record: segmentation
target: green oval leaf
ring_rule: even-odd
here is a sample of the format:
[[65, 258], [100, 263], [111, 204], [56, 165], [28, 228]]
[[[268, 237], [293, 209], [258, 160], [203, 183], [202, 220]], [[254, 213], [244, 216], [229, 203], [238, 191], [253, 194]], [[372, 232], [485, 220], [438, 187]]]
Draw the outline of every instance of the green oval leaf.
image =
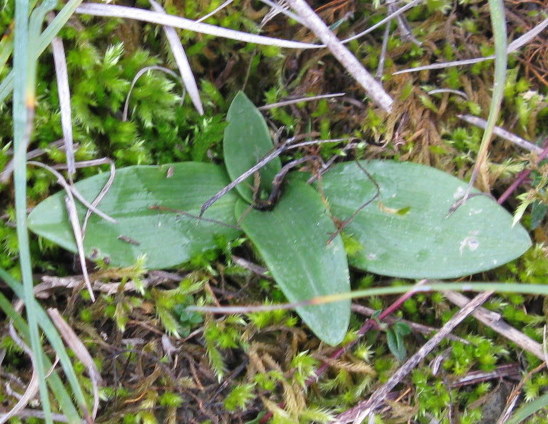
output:
[[[328, 214], [319, 194], [311, 186], [299, 181], [291, 181], [287, 186], [280, 200], [272, 211], [256, 211], [240, 199], [236, 205], [236, 215], [241, 221], [240, 225], [256, 246], [269, 269], [289, 301], [296, 302], [310, 299], [319, 296], [350, 291], [348, 269], [345, 250], [340, 236], [328, 243], [330, 236], [337, 230]], [[321, 340], [335, 346], [342, 341], [348, 326], [350, 314], [350, 301], [340, 301], [323, 305], [299, 307], [297, 312], [303, 320]]]
[[[483, 271], [497, 267], [520, 256], [532, 245], [526, 230], [518, 224], [512, 228], [512, 216], [494, 201], [482, 195], [473, 197], [448, 217], [448, 211], [468, 184], [448, 174], [430, 167], [406, 162], [402, 163], [391, 161], [362, 161], [361, 164], [380, 186], [381, 196], [358, 213], [344, 231], [353, 242], [361, 245], [349, 259], [350, 263], [358, 268], [383, 275], [408, 278], [454, 278]], [[371, 180], [354, 161], [334, 166], [323, 178], [321, 186], [330, 204], [331, 212], [337, 219], [345, 220], [376, 193], [376, 188]]]
[[[235, 226], [234, 213], [235, 195], [228, 193], [206, 211], [203, 221], [180, 213], [180, 210], [198, 216], [201, 205], [229, 182], [225, 172], [220, 166], [203, 163], [186, 162], [163, 166], [134, 166], [117, 170], [114, 183], [97, 208], [119, 221], [115, 223], [107, 222], [93, 213], [90, 217], [84, 242], [86, 256], [91, 259], [107, 258], [113, 266], [128, 266], [134, 264], [139, 256], [146, 255], [146, 268], [153, 269], [175, 266], [204, 251], [217, 247], [217, 237], [234, 238], [239, 234], [239, 230], [228, 226]], [[65, 193], [61, 192], [46, 199], [35, 208], [28, 217], [29, 229], [75, 253], [76, 248], [64, 201]], [[90, 203], [104, 186], [109, 175], [99, 174], [75, 184], [78, 190]], [[80, 204], [78, 210], [81, 224], [86, 210]], [[228, 225], [224, 225], [207, 220], [216, 220]]]
[[[230, 179], [233, 180], [243, 174], [255, 165], [265, 156], [273, 150], [273, 144], [265, 121], [261, 113], [243, 92], [238, 92], [231, 104], [227, 116], [228, 124], [225, 130], [223, 144], [225, 163]], [[280, 158], [275, 158], [259, 171], [260, 179], [259, 189], [266, 194], [271, 193], [272, 181], [281, 168]], [[236, 188], [240, 194], [247, 202], [251, 203], [253, 199], [254, 177], [251, 176], [237, 186]]]

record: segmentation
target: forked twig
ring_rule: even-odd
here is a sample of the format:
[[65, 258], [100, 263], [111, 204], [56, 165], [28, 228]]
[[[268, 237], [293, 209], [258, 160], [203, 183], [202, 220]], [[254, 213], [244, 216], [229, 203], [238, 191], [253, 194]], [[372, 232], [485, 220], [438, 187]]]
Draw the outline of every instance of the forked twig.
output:
[[275, 176], [272, 183], [272, 189], [268, 199], [264, 200], [258, 199], [254, 199], [252, 207], [259, 210], [270, 210], [274, 207], [278, 200], [281, 194], [282, 185], [285, 178], [288, 172], [292, 169], [301, 164], [315, 159], [319, 159], [319, 157], [315, 155], [310, 155], [291, 161], [284, 165], [281, 169]]
[[223, 196], [254, 173], [259, 170], [265, 166], [271, 161], [280, 155], [286, 148], [288, 142], [286, 142], [264, 157], [255, 165], [242, 174], [218, 192], [203, 204], [200, 210], [199, 217], [201, 218], [207, 209]]
[[347, 139], [311, 140], [299, 143], [292, 144], [294, 140], [299, 137], [294, 137], [287, 140], [271, 152], [266, 155], [255, 165], [246, 171], [218, 192], [204, 203], [201, 207], [199, 217], [202, 217], [206, 210], [222, 197], [239, 184], [248, 178], [284, 152], [288, 150], [310, 145], [328, 143], [336, 143], [347, 140]]

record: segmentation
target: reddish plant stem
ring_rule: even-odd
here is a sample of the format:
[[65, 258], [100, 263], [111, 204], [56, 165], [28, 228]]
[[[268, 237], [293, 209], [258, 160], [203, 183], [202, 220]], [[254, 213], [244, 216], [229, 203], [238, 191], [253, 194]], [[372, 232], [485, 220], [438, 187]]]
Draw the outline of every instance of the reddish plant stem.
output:
[[[401, 307], [403, 303], [413, 296], [417, 292], [408, 292], [399, 297], [398, 299], [382, 312], [379, 314], [377, 319], [368, 319], [358, 331], [358, 335], [355, 340], [354, 340], [343, 347], [336, 350], [330, 357], [330, 359], [337, 359], [356, 345], [359, 341], [368, 331], [377, 326], [377, 320], [382, 320], [396, 311]], [[306, 386], [309, 386], [320, 379], [321, 376], [326, 372], [329, 367], [328, 363], [323, 363], [317, 370], [314, 376], [306, 380]], [[260, 419], [260, 424], [265, 424], [272, 417], [273, 413], [269, 412]], [[422, 280], [417, 284], [424, 284], [428, 280]], [[285, 406], [281, 402], [280, 407]]]
[[[531, 169], [525, 169], [519, 173], [515, 180], [506, 190], [499, 198], [497, 202], [500, 204], [504, 203], [510, 196], [525, 180], [529, 175], [531, 173]], [[545, 159], [548, 155], [548, 143], [545, 142], [545, 146], [542, 152], [538, 155], [537, 163]]]
[[[330, 357], [330, 359], [337, 359], [356, 345], [359, 341], [368, 331], [377, 326], [377, 320], [382, 320], [399, 309], [403, 303], [413, 296], [417, 292], [408, 292], [399, 297], [398, 299], [382, 312], [379, 314], [377, 319], [368, 319], [359, 330], [356, 339], [344, 346], [336, 350]], [[306, 382], [307, 386], [319, 380], [320, 377], [326, 372], [329, 367], [328, 363], [323, 363], [317, 370], [314, 376], [310, 377]], [[418, 284], [424, 283], [424, 280]]]

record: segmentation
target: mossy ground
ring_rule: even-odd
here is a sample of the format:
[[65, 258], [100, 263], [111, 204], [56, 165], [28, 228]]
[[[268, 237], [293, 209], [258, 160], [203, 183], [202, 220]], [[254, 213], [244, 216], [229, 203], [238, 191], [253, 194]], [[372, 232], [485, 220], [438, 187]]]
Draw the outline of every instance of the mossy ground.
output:
[[[110, 156], [119, 167], [135, 164], [158, 164], [184, 160], [215, 161], [222, 157], [221, 143], [227, 109], [234, 94], [242, 88], [258, 106], [288, 97], [343, 92], [343, 99], [323, 100], [273, 109], [265, 113], [273, 130], [282, 129], [280, 138], [316, 131], [323, 138], [350, 137], [364, 141], [351, 156], [370, 158], [394, 158], [432, 165], [461, 178], [468, 179], [483, 132], [457, 118], [457, 113], [487, 116], [492, 84], [493, 63], [489, 61], [470, 66], [395, 75], [391, 73], [405, 68], [492, 54], [493, 48], [487, 4], [482, 1], [429, 0], [406, 14], [414, 35], [422, 45], [404, 39], [393, 23], [385, 60], [382, 84], [396, 101], [395, 111], [388, 117], [365, 99], [362, 90], [326, 50], [294, 51], [248, 44], [186, 32], [179, 32], [198, 82], [206, 114], [199, 117], [177, 81], [160, 72], [150, 71], [138, 80], [130, 98], [129, 121], [121, 119], [124, 102], [134, 75], [145, 66], [160, 65], [177, 69], [159, 27], [148, 24], [75, 15], [61, 32], [67, 55], [77, 161]], [[260, 261], [242, 238], [168, 272], [145, 273], [142, 269], [97, 271], [104, 284], [140, 280], [147, 288], [126, 291], [123, 284], [90, 303], [84, 292], [60, 288], [48, 291], [42, 304], [58, 307], [89, 350], [103, 376], [99, 423], [259, 423], [268, 412], [272, 423], [326, 422], [366, 397], [401, 365], [387, 346], [391, 327], [374, 327], [348, 353], [336, 360], [328, 359], [336, 349], [319, 343], [292, 312], [282, 311], [223, 317], [187, 313], [183, 306], [196, 303], [249, 304], [284, 301], [283, 295], [273, 282], [241, 265]], [[461, 340], [446, 340], [399, 385], [376, 418], [376, 423], [431, 422], [490, 423], [501, 408], [490, 408], [492, 396], [502, 393], [498, 405], [504, 406], [510, 388], [542, 362], [470, 317], [453, 332]], [[495, 139], [490, 151], [488, 172], [489, 190], [497, 197], [524, 168], [533, 168], [532, 178], [504, 204], [512, 212], [527, 201], [523, 220], [537, 245], [517, 261], [475, 278], [487, 281], [517, 281], [542, 284], [547, 283], [546, 163], [535, 164], [535, 156], [503, 140]], [[539, 37], [510, 56], [504, 103], [498, 125], [540, 146], [546, 143], [546, 44]], [[39, 160], [52, 164], [64, 163], [64, 152], [50, 143], [62, 138], [55, 72], [49, 52], [40, 59], [36, 117], [31, 149], [45, 149]], [[537, 342], [541, 342], [547, 309], [546, 299], [514, 295], [495, 295], [484, 305]], [[386, 10], [366, 1], [314, 3], [325, 22], [336, 26], [337, 35], [344, 39], [384, 18]], [[28, 359], [5, 331], [0, 341], [2, 360], [0, 398], [6, 410], [17, 401], [12, 392], [23, 392], [30, 375]], [[420, 294], [406, 301], [395, 315], [404, 320], [440, 328], [458, 309], [440, 294]], [[0, 266], [18, 277], [18, 247], [13, 221], [13, 192], [9, 181], [0, 185]], [[44, 275], [62, 277], [79, 273], [74, 257], [44, 239], [31, 240], [37, 282]], [[236, 1], [206, 22], [255, 33], [267, 7], [252, 1]], [[506, 2], [509, 38], [515, 39], [543, 19], [540, 2]], [[365, 66], [374, 73], [381, 59], [382, 28], [348, 45]], [[54, 178], [41, 169], [29, 168], [29, 205], [33, 206], [58, 189]], [[265, 24], [262, 34], [305, 41], [315, 40], [298, 25], [279, 16]], [[221, 2], [165, 2], [168, 12], [196, 20]], [[11, 114], [9, 104], [0, 106], [0, 170], [10, 160]], [[520, 401], [536, 399], [548, 385], [548, 375], [542, 370], [526, 376]], [[457, 380], [473, 371], [495, 371], [514, 363], [519, 373], [461, 386]], [[353, 272], [353, 288], [402, 283], [395, 280]], [[407, 355], [415, 353], [429, 336], [414, 331], [403, 338]], [[379, 312], [395, 300], [389, 297], [364, 299], [358, 303]], [[346, 343], [354, 340], [366, 317], [355, 312]], [[13, 2], [8, 2], [0, 14], [0, 25], [8, 29], [13, 15]], [[309, 152], [327, 157], [341, 153], [341, 147], [311, 147]], [[319, 382], [304, 388], [323, 361], [330, 366]], [[78, 170], [77, 180], [106, 169], [100, 167]], [[436, 87], [462, 91], [466, 97], [449, 93], [427, 94]], [[91, 387], [83, 365], [78, 369], [83, 387]], [[530, 419], [531, 424], [544, 422], [541, 415]], [[137, 7], [148, 7], [147, 2], [137, 1]], [[31, 418], [12, 422], [38, 422]], [[442, 365], [433, 373], [437, 360]]]

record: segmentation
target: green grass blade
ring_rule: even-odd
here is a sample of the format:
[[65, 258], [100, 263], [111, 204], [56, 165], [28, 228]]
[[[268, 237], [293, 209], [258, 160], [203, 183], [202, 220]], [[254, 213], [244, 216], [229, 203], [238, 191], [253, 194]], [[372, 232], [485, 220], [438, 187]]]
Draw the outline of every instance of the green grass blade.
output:
[[535, 400], [520, 407], [514, 414], [505, 424], [517, 424], [524, 423], [526, 419], [535, 413], [539, 411], [548, 407], [548, 392]]
[[17, 234], [19, 249], [19, 256], [23, 285], [23, 300], [25, 304], [30, 337], [30, 346], [35, 358], [36, 371], [38, 375], [41, 401], [46, 423], [52, 423], [51, 409], [46, 382], [43, 354], [38, 326], [38, 321], [34, 305], [34, 298], [31, 260], [28, 235], [26, 224], [26, 179], [27, 175], [26, 162], [26, 152], [32, 126], [32, 110], [34, 103], [33, 89], [28, 85], [30, 80], [29, 66], [32, 47], [29, 43], [29, 0], [21, 0], [16, 3], [13, 66], [14, 78], [13, 119], [14, 158], [14, 175]]
[[[65, 416], [66, 416], [69, 423], [80, 424], [82, 421], [74, 405], [70, 396], [64, 386], [57, 372], [53, 372], [49, 377], [47, 381], [53, 394], [54, 394], [59, 404], [60, 409]], [[16, 329], [25, 342], [29, 340], [28, 326], [23, 318], [13, 307], [7, 298], [0, 292], [0, 309], [5, 313], [8, 318], [12, 320]], [[51, 367], [51, 362], [48, 358], [44, 356], [44, 362], [47, 368]], [[4, 274], [6, 272], [0, 269], [0, 273]]]
[[497, 118], [499, 114], [504, 93], [507, 65], [507, 42], [506, 23], [504, 11], [504, 4], [503, 0], [489, 0], [489, 3], [495, 48], [495, 65], [493, 89], [488, 118], [483, 136], [478, 153], [471, 180], [472, 185], [480, 172], [481, 168], [485, 165], [490, 144]]
[[441, 282], [434, 280], [422, 285], [407, 285], [384, 287], [376, 287], [337, 294], [321, 296], [302, 301], [269, 305], [251, 306], [190, 306], [185, 309], [189, 311], [225, 314], [232, 314], [294, 309], [298, 307], [313, 305], [322, 305], [328, 303], [351, 299], [408, 293], [440, 292], [449, 291], [476, 292], [483, 292], [492, 291], [502, 293], [518, 293], [544, 296], [548, 295], [548, 285], [513, 283], [504, 283], [498, 282], [494, 283], [472, 282], [461, 283], [449, 282]]
[[[61, 10], [55, 18], [42, 33], [39, 38], [36, 49], [31, 52], [31, 58], [36, 60], [50, 44], [54, 38], [72, 15], [77, 7], [81, 4], [82, 0], [70, 0]], [[13, 69], [2, 81], [0, 85], [0, 102], [4, 101], [12, 91], [14, 87], [15, 75]]]
[[[83, 409], [87, 408], [84, 394], [79, 383], [70, 359], [61, 338], [44, 309], [34, 300], [34, 307], [40, 326], [43, 330], [47, 338], [54, 350], [59, 360], [76, 399]], [[14, 292], [21, 299], [23, 295], [23, 290], [20, 284], [4, 270], [0, 268], [0, 277]], [[24, 324], [25, 329], [22, 334], [28, 333], [28, 329], [26, 324]], [[20, 331], [20, 327], [15, 327]]]

